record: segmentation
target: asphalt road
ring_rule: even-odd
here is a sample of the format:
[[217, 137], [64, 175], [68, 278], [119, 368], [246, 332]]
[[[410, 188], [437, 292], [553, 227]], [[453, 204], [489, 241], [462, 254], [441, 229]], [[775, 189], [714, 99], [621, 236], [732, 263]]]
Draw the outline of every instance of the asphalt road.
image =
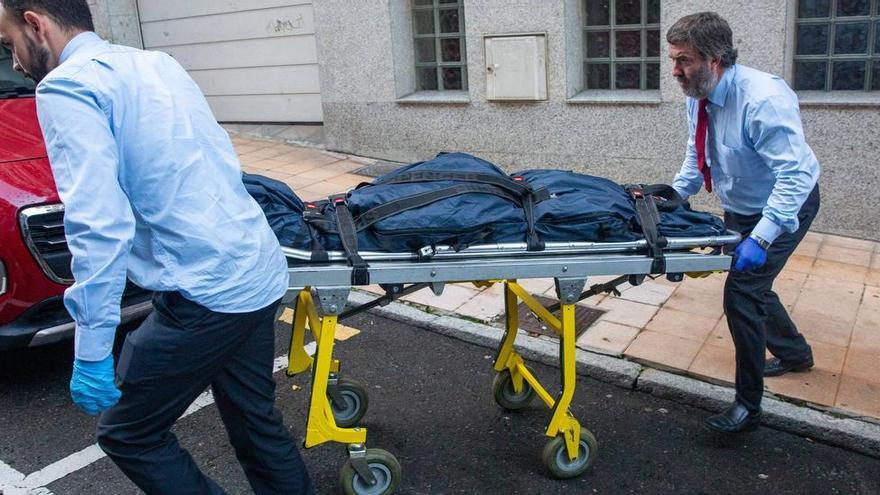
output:
[[[768, 428], [740, 437], [721, 437], [701, 427], [706, 411], [580, 377], [572, 411], [601, 443], [596, 463], [579, 479], [564, 481], [549, 479], [540, 459], [549, 412], [540, 401], [517, 413], [504, 412], [494, 403], [491, 392], [493, 351], [367, 314], [345, 322], [363, 332], [337, 345], [337, 357], [342, 360], [342, 376], [362, 381], [370, 390], [370, 407], [362, 423], [368, 430], [368, 445], [393, 452], [402, 465], [403, 477], [398, 493], [550, 494], [559, 493], [719, 494], [748, 493], [795, 494], [880, 494], [880, 461]], [[66, 393], [73, 347], [67, 344], [0, 355], [0, 461], [27, 475], [93, 444], [94, 419], [77, 412]], [[174, 431], [202, 468], [230, 493], [251, 493], [229, 445], [214, 406], [208, 406], [178, 422]], [[126, 494], [139, 492], [105, 456], [48, 485], [41, 493], [70, 494]], [[278, 405], [296, 439], [302, 441], [310, 382], [306, 375], [290, 378], [278, 372]], [[342, 445], [328, 444], [302, 451], [319, 493], [337, 493], [339, 469], [346, 458]], [[555, 390], [558, 370], [541, 365], [532, 366], [544, 384]], [[277, 354], [285, 352], [288, 330], [279, 324]]]

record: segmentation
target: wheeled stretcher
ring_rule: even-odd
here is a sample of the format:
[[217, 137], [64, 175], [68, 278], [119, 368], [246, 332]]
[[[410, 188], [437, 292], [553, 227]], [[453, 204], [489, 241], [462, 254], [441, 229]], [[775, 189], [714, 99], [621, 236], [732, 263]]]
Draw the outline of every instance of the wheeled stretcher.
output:
[[[505, 296], [506, 330], [494, 360], [494, 397], [500, 406], [509, 410], [522, 409], [537, 395], [552, 412], [545, 434], [550, 438], [543, 452], [543, 461], [553, 477], [570, 478], [582, 474], [596, 458], [597, 440], [569, 411], [576, 384], [575, 340], [575, 303], [600, 291], [609, 291], [626, 282], [637, 286], [648, 276], [663, 275], [676, 282], [687, 272], [728, 271], [732, 260], [718, 248], [739, 241], [739, 235], [730, 231], [723, 235], [699, 238], [667, 238], [661, 250], [647, 240], [603, 243], [586, 242], [548, 243], [543, 251], [529, 251], [526, 243], [480, 245], [457, 251], [448, 247], [431, 247], [415, 253], [359, 252], [368, 265], [368, 281], [361, 274], [355, 276], [344, 252], [329, 252], [327, 263], [312, 264], [310, 252], [284, 248], [289, 264], [289, 288], [296, 294], [295, 309], [287, 372], [290, 376], [311, 370], [312, 387], [305, 439], [307, 449], [330, 441], [347, 444], [349, 457], [343, 467], [341, 477], [345, 493], [372, 494], [392, 493], [399, 482], [402, 469], [392, 454], [380, 449], [366, 449], [367, 430], [358, 425], [367, 408], [367, 389], [352, 380], [340, 378], [340, 362], [332, 357], [336, 325], [340, 319], [430, 285], [438, 297], [447, 282], [503, 283]], [[522, 300], [560, 339], [561, 390], [552, 396], [530, 371], [514, 346], [518, 331], [517, 304]], [[547, 309], [516, 282], [528, 278], [554, 278], [559, 304]], [[346, 304], [352, 287], [364, 283], [381, 285], [387, 295], [363, 306], [346, 311]], [[589, 276], [620, 275], [616, 280], [584, 290]], [[306, 352], [306, 329], [314, 336], [317, 346], [313, 356]], [[560, 318], [551, 312], [560, 309]]]

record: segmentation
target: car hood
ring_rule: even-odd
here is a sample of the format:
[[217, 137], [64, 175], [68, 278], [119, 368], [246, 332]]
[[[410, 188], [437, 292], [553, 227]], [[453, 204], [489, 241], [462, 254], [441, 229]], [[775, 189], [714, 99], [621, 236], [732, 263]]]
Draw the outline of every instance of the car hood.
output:
[[53, 175], [47, 159], [43, 158], [38, 158], [0, 164], [0, 207], [7, 205], [12, 206], [15, 210], [26, 206], [59, 202]]
[[0, 153], [0, 164], [10, 162], [46, 158], [46, 151], [36, 114], [35, 98], [31, 97], [21, 97], [17, 98], [0, 100]]

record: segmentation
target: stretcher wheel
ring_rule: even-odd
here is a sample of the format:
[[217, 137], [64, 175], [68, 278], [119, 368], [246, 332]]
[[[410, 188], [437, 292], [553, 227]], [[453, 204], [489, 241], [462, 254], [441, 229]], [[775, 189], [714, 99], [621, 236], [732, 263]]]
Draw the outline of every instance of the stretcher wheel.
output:
[[365, 414], [369, 403], [367, 390], [362, 384], [356, 381], [347, 379], [339, 379], [336, 387], [338, 396], [342, 398], [342, 404], [333, 401], [332, 395], [328, 394], [328, 398], [336, 425], [342, 428], [347, 428], [352, 427], [358, 424]]
[[511, 374], [507, 368], [497, 374], [493, 382], [493, 394], [498, 405], [507, 410], [519, 410], [526, 407], [535, 397], [535, 392], [528, 382], [524, 380], [521, 391], [518, 393], [515, 391]]
[[567, 452], [565, 440], [560, 434], [549, 441], [544, 448], [542, 458], [545, 465], [553, 477], [561, 479], [567, 479], [579, 476], [593, 463], [598, 452], [598, 443], [592, 433], [582, 427], [580, 434], [579, 450], [577, 459], [571, 460]]
[[395, 457], [387, 451], [380, 449], [366, 449], [366, 461], [372, 474], [376, 480], [376, 484], [371, 486], [358, 475], [349, 458], [342, 467], [339, 480], [346, 495], [388, 495], [393, 494], [399, 484], [401, 476], [401, 466]]

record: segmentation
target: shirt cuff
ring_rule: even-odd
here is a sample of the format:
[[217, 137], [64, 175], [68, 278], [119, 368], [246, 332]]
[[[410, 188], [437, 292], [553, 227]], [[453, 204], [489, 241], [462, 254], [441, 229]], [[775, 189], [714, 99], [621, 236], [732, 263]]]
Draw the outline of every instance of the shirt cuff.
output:
[[677, 192], [680, 197], [682, 201], [687, 201], [690, 195], [688, 194], [684, 191], [680, 189], [673, 186], [673, 189]]
[[771, 243], [775, 241], [778, 236], [782, 233], [783, 229], [776, 224], [765, 216], [764, 215], [752, 231], [753, 234]]
[[100, 327], [96, 328], [91, 328], [77, 327], [75, 331], [75, 358], [85, 361], [101, 361], [111, 354], [116, 331], [116, 326], [104, 328]]

